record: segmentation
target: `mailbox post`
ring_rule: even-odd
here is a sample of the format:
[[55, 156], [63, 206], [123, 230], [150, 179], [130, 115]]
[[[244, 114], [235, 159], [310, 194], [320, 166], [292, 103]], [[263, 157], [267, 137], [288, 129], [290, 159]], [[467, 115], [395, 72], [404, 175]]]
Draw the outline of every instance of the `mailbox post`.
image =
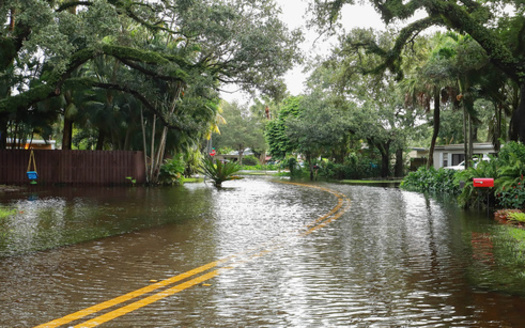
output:
[[[473, 187], [478, 188], [489, 188], [494, 187], [494, 179], [492, 178], [473, 178]], [[489, 215], [489, 207], [490, 195], [491, 194], [487, 193], [487, 215]]]

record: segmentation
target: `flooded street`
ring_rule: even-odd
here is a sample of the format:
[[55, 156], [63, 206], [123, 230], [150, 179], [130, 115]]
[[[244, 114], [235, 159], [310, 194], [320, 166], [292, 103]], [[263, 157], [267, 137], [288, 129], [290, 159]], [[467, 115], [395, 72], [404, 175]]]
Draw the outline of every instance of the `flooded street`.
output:
[[0, 222], [0, 327], [123, 327], [525, 327], [525, 245], [517, 238], [525, 235], [522, 230], [496, 224], [483, 213], [462, 211], [452, 202], [425, 197], [421, 194], [388, 188], [321, 183], [310, 186], [289, 184], [268, 178], [247, 178], [225, 183], [226, 190], [218, 191], [206, 184], [190, 184], [175, 188], [69, 188], [37, 189], [30, 192], [0, 194], [0, 205], [16, 209], [17, 214]]

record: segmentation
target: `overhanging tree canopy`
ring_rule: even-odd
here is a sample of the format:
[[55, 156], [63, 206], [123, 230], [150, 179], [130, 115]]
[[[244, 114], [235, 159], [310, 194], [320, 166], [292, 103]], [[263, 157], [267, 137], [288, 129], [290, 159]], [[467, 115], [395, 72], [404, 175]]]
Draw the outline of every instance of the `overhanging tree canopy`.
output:
[[[3, 19], [0, 36], [0, 78], [2, 85], [0, 97], [0, 130], [4, 132], [10, 113], [33, 110], [35, 104], [60, 95], [66, 88], [105, 89], [128, 94], [140, 101], [145, 108], [158, 116], [166, 127], [184, 130], [189, 125], [167, 110], [177, 104], [190, 87], [194, 95], [216, 101], [222, 83], [236, 83], [248, 91], [259, 90], [263, 93], [275, 95], [284, 91], [279, 77], [296, 62], [297, 44], [301, 37], [299, 32], [289, 32], [277, 18], [277, 8], [273, 0], [191, 1], [184, 0], [156, 1], [97, 0], [89, 1], [25, 1], [7, 0], [0, 3], [0, 12]], [[86, 74], [73, 74], [91, 67], [95, 59], [112, 57], [122, 68], [118, 75], [108, 78]], [[168, 84], [179, 86], [174, 89], [164, 88]], [[6, 133], [2, 133], [3, 146]], [[170, 97], [165, 97], [166, 92], [171, 92]], [[159, 105], [167, 101], [168, 105]]]
[[[525, 51], [525, 32], [525, 19], [523, 15], [524, 9], [521, 1], [503, 1], [497, 0], [482, 2], [467, 0], [460, 1], [432, 0], [414, 0], [410, 1], [388, 0], [370, 0], [370, 2], [381, 15], [385, 23], [413, 18], [417, 12], [426, 11], [426, 17], [404, 25], [397, 34], [394, 46], [389, 49], [382, 48], [373, 42], [363, 43], [359, 45], [383, 57], [383, 62], [371, 71], [379, 71], [387, 69], [400, 73], [401, 50], [414, 39], [413, 38], [426, 29], [433, 26], [441, 26], [458, 32], [467, 34], [477, 41], [487, 54], [489, 60], [520, 87], [520, 103], [514, 113], [511, 126], [511, 138], [525, 141]], [[355, 4], [354, 0], [313, 0], [310, 7], [315, 14], [315, 22], [324, 29], [340, 19], [341, 10], [345, 4]], [[506, 14], [510, 10], [511, 14]]]

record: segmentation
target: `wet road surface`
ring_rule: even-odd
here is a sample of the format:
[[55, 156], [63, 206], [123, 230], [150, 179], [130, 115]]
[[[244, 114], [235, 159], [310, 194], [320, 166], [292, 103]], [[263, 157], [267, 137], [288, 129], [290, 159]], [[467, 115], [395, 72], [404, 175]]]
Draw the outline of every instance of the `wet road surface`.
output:
[[[274, 182], [268, 179], [247, 179], [225, 184], [229, 188], [219, 192], [203, 184], [189, 185], [173, 194], [166, 190], [148, 191], [148, 195], [141, 194], [98, 198], [94, 195], [70, 197], [40, 194], [38, 200], [3, 200], [44, 214], [18, 214], [30, 232], [14, 231], [5, 234], [4, 253], [9, 255], [0, 258], [0, 327], [28, 327], [52, 325], [86, 327], [101, 323], [100, 327], [438, 327], [517, 327], [525, 325], [520, 313], [525, 305], [522, 270], [518, 248], [500, 227], [478, 214], [462, 212], [450, 203], [427, 198], [420, 194], [388, 188], [319, 184], [315, 188]], [[14, 245], [21, 245], [23, 238], [47, 227], [62, 231], [56, 242], [86, 233], [73, 233], [75, 225], [81, 230], [91, 226], [113, 231], [130, 229], [127, 233], [44, 251], [13, 254]], [[66, 316], [91, 308], [94, 312], [78, 318]], [[50, 201], [57, 213], [49, 214]], [[30, 247], [39, 247], [37, 238]], [[92, 214], [83, 216], [81, 208]]]

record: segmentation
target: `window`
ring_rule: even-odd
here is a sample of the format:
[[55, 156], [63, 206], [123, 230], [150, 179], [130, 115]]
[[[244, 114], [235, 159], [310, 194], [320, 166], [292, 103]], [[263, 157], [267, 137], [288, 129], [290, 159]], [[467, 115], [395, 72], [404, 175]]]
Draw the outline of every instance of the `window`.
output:
[[448, 153], [443, 153], [443, 167], [448, 167]]
[[463, 161], [465, 157], [464, 154], [452, 154], [452, 166], [453, 166], [457, 165]]

